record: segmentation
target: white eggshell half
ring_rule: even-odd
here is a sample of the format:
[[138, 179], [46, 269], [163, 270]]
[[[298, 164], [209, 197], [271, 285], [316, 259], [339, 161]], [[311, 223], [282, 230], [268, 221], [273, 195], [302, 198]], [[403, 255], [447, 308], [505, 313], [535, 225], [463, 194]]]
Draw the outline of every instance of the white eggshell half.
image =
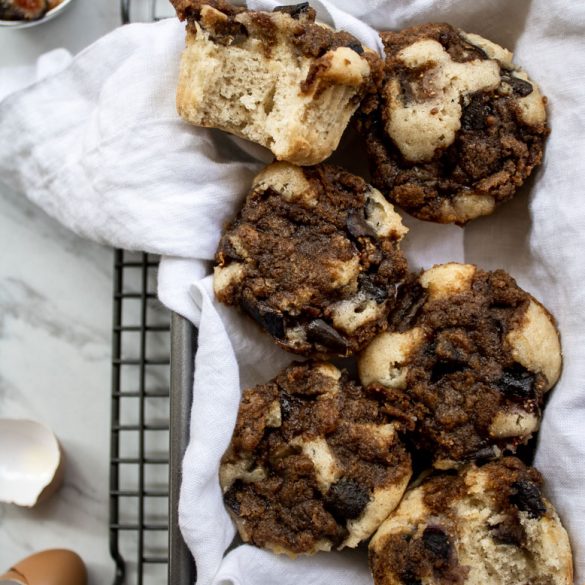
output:
[[14, 419], [0, 419], [0, 501], [27, 507], [33, 507], [41, 497], [53, 492], [61, 482], [62, 476], [62, 458], [60, 446], [54, 434], [45, 426], [34, 421]]

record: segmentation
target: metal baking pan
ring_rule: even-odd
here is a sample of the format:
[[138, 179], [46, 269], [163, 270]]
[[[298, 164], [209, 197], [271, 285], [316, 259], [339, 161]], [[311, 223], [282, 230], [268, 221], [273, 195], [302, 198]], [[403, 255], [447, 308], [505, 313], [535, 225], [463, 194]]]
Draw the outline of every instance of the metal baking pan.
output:
[[181, 466], [184, 454], [188, 444], [194, 368], [194, 358], [197, 345], [197, 330], [191, 323], [177, 314], [173, 314], [171, 321], [171, 370], [170, 393], [170, 446], [169, 479], [169, 572], [168, 583], [174, 585], [192, 585], [197, 577], [194, 560], [183, 539], [178, 525], [178, 508], [181, 480]]

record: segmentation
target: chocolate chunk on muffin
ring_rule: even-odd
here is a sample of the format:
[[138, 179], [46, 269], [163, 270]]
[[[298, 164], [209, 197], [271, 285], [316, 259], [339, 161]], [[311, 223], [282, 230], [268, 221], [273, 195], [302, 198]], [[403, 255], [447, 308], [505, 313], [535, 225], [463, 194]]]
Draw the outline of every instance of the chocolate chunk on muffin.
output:
[[376, 385], [387, 395], [387, 409], [403, 420], [406, 427], [413, 431], [413, 442], [420, 450], [433, 454], [435, 468], [450, 468], [468, 460], [495, 458], [505, 451], [514, 452], [518, 445], [527, 442], [539, 426], [545, 393], [555, 384], [560, 375], [562, 358], [559, 337], [553, 318], [547, 310], [529, 294], [519, 288], [513, 278], [503, 271], [486, 272], [472, 265], [451, 263], [435, 266], [402, 286], [390, 320], [389, 330], [376, 337], [359, 358], [360, 379], [364, 385]]
[[235, 521], [241, 537], [245, 542], [292, 556], [336, 548], [353, 547], [371, 535], [400, 501], [411, 475], [410, 457], [401, 442], [393, 424], [382, 412], [378, 401], [331, 364], [319, 361], [292, 365], [271, 381], [244, 391], [231, 444], [221, 462], [220, 478], [225, 504]]
[[392, 201], [419, 219], [462, 225], [474, 218], [491, 214], [497, 205], [511, 198], [542, 159], [545, 140], [550, 131], [546, 123], [545, 100], [534, 82], [513, 61], [511, 52], [475, 34], [468, 34], [447, 24], [426, 24], [397, 32], [380, 33], [386, 49], [385, 79], [378, 95], [364, 100], [358, 118], [358, 126], [366, 139], [373, 177], [371, 182]]
[[255, 142], [270, 149], [277, 159], [304, 165], [316, 164], [328, 157], [338, 145], [342, 134], [363, 95], [374, 89], [373, 79], [381, 76], [382, 62], [375, 52], [365, 47], [348, 32], [337, 32], [315, 22], [315, 12], [307, 3], [278, 7], [273, 13], [249, 10], [231, 5], [223, 0], [172, 0], [179, 17], [187, 20], [187, 46], [182, 56], [177, 94], [178, 113], [189, 122], [199, 126], [218, 128]]
[[399, 216], [381, 194], [359, 178], [336, 166], [299, 167], [281, 162], [269, 165], [255, 179], [251, 190], [238, 216], [226, 229], [218, 247], [214, 280], [215, 293], [220, 301], [239, 307], [256, 321], [284, 349], [303, 355], [350, 355], [361, 348], [386, 326], [386, 317], [394, 301], [396, 288], [406, 274], [406, 262], [398, 245], [406, 230]]
[[432, 475], [406, 494], [400, 505], [381, 526], [370, 543], [370, 559], [375, 585], [447, 585], [485, 585], [495, 583], [502, 585], [571, 585], [573, 581], [572, 555], [568, 537], [553, 506], [542, 494], [542, 479], [537, 469], [526, 467], [518, 458], [510, 457], [478, 467], [472, 463], [457, 474]]

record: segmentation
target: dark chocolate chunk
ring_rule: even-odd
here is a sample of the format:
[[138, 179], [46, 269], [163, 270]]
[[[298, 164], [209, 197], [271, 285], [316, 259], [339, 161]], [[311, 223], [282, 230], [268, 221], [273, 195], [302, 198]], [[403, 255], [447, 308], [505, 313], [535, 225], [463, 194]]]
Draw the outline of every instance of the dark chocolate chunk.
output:
[[432, 368], [430, 379], [430, 381], [432, 384], [436, 383], [445, 377], [464, 370], [465, 369], [465, 365], [459, 362], [455, 361], [440, 360], [435, 363]]
[[310, 10], [310, 6], [308, 2], [304, 2], [297, 4], [293, 5], [289, 5], [279, 6], [274, 8], [273, 12], [283, 12], [288, 14], [295, 19], [299, 19], [303, 15], [307, 14]]
[[486, 118], [492, 114], [491, 107], [486, 102], [482, 93], [477, 93], [473, 95], [468, 106], [463, 109], [461, 120], [461, 127], [467, 131], [474, 131], [483, 130], [486, 126]]
[[365, 292], [368, 297], [374, 300], [379, 304], [380, 304], [387, 300], [390, 295], [390, 290], [397, 288], [393, 285], [391, 285], [387, 288], [378, 286], [372, 282], [368, 275], [362, 274], [359, 278], [359, 282], [361, 290]]
[[422, 585], [422, 581], [410, 570], [406, 570], [400, 574], [400, 578], [401, 582], [405, 585]]
[[233, 483], [223, 496], [224, 502], [227, 508], [237, 515], [239, 515], [240, 511], [240, 503], [237, 498], [237, 493], [241, 491], [243, 487], [243, 482], [238, 479]]
[[342, 353], [346, 352], [348, 348], [348, 343], [334, 328], [321, 319], [315, 319], [307, 327], [307, 336], [309, 341], [318, 343], [331, 350], [332, 351]]
[[426, 301], [428, 294], [425, 288], [421, 286], [417, 281], [401, 287], [399, 287], [397, 301], [389, 321], [393, 329], [402, 332], [410, 328]]
[[516, 364], [512, 367], [504, 371], [502, 376], [497, 383], [498, 388], [507, 396], [523, 399], [531, 399], [535, 397], [534, 383], [536, 377], [520, 364]]
[[221, 242], [220, 247], [218, 251], [224, 258], [228, 258], [232, 260], [238, 261], [242, 261], [243, 259], [239, 253], [236, 250], [229, 238], [223, 238]]
[[520, 510], [528, 513], [531, 518], [537, 519], [543, 516], [546, 512], [546, 507], [543, 501], [539, 487], [533, 482], [525, 480], [520, 480], [512, 484], [509, 501]]
[[283, 421], [288, 420], [293, 412], [294, 407], [300, 405], [300, 400], [289, 394], [282, 392], [281, 391], [280, 398], [281, 417]]
[[353, 210], [348, 214], [346, 223], [349, 233], [356, 238], [365, 236], [377, 239], [377, 235], [374, 229], [366, 220], [363, 208], [357, 210]]
[[349, 45], [346, 46], [354, 51], [359, 55], [364, 54], [364, 49], [360, 42], [355, 41], [348, 44]]
[[233, 46], [241, 45], [242, 44], [248, 39], [249, 35], [246, 29], [244, 29], [244, 30], [237, 33], [233, 36], [230, 45]]
[[529, 465], [533, 465], [536, 451], [537, 443], [537, 435], [533, 435], [531, 439], [527, 442], [522, 444], [517, 447], [515, 454], [520, 460]]
[[360, 516], [370, 499], [369, 491], [356, 482], [350, 479], [342, 479], [331, 485], [326, 497], [326, 505], [335, 517], [346, 519], [354, 519]]
[[523, 526], [515, 519], [509, 518], [491, 528], [490, 532], [493, 540], [497, 543], [516, 546], [520, 546], [524, 543], [526, 535]]
[[283, 315], [265, 304], [249, 302], [243, 295], [242, 301], [242, 305], [246, 312], [275, 338], [280, 339], [284, 338], [285, 334], [285, 323]]
[[485, 51], [479, 47], [470, 43], [460, 36], [460, 40], [462, 44], [467, 50], [469, 52], [474, 53], [478, 55], [480, 59], [488, 61], [489, 57]]
[[479, 465], [484, 464], [495, 459], [496, 458], [496, 454], [492, 445], [487, 447], [483, 447], [465, 457], [465, 460], [473, 460]]
[[423, 544], [426, 550], [430, 552], [435, 558], [445, 561], [449, 560], [451, 553], [451, 543], [447, 534], [438, 526], [427, 526], [423, 532], [422, 539]]
[[249, 34], [247, 29], [243, 24], [231, 19], [229, 19], [223, 23], [216, 24], [214, 29], [210, 33], [210, 38], [214, 43], [226, 46], [241, 44], [248, 38]]
[[533, 89], [532, 84], [522, 79], [509, 75], [511, 76], [503, 76], [503, 81], [511, 86], [514, 93], [524, 97], [532, 93]]
[[451, 35], [448, 33], [451, 31], [445, 30], [441, 30], [439, 33], [438, 37], [438, 41], [444, 48], [448, 47], [451, 40]]

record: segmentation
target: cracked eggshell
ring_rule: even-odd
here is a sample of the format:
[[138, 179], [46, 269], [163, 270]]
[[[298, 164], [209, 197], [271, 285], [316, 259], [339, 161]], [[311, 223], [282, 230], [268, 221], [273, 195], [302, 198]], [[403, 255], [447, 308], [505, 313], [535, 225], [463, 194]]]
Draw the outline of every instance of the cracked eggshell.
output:
[[32, 507], [47, 498], [59, 488], [63, 479], [64, 460], [62, 450], [55, 435], [45, 426], [35, 421], [15, 419], [0, 419], [0, 502], [11, 503], [25, 507]]

